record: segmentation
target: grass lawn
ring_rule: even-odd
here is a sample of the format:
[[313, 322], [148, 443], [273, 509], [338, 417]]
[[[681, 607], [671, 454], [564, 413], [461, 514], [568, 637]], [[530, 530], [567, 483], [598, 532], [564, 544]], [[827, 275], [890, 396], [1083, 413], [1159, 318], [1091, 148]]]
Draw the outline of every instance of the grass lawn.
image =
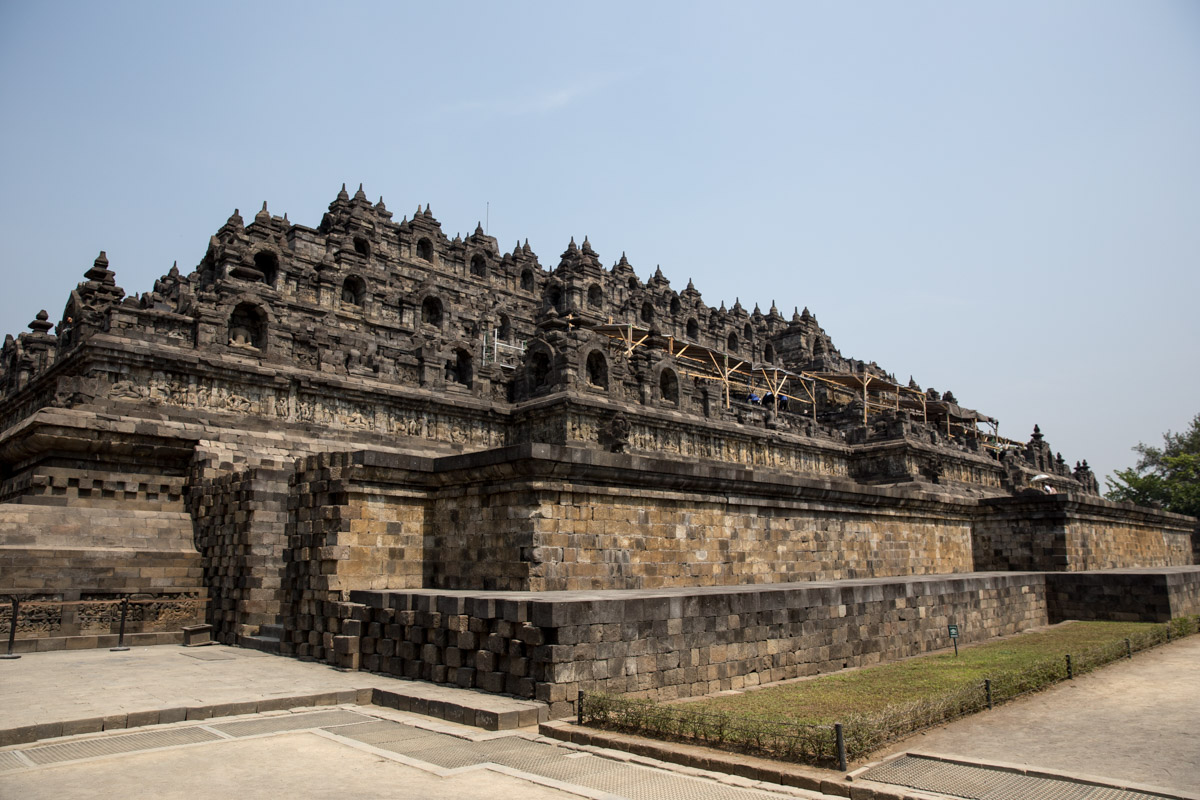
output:
[[828, 724], [854, 714], [872, 714], [891, 706], [934, 699], [1000, 675], [1026, 671], [1056, 659], [1063, 664], [1066, 653], [1076, 655], [1090, 648], [1117, 643], [1156, 627], [1149, 623], [1071, 622], [1052, 628], [962, 648], [956, 658], [952, 651], [872, 667], [687, 703], [688, 710], [729, 712], [735, 715], [813, 724]]

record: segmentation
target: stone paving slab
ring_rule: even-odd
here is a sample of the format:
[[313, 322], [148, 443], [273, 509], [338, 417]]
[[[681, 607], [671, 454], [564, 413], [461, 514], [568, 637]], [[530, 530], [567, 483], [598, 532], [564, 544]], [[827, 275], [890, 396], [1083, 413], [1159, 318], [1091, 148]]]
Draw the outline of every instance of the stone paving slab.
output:
[[869, 769], [859, 777], [863, 780], [905, 787], [972, 800], [1181, 800], [1184, 795], [1160, 793], [1150, 788], [1133, 785], [1116, 786], [1094, 782], [1074, 776], [970, 762], [919, 754], [906, 754]]
[[545, 704], [475, 691], [354, 671], [342, 671], [325, 665], [220, 645], [198, 648], [167, 646], [133, 648], [122, 653], [105, 650], [63, 651], [24, 654], [20, 659], [0, 662], [0, 746], [93, 732], [312, 706], [371, 703], [491, 730], [504, 730], [530, 726], [548, 718]]
[[875, 759], [902, 752], [930, 753], [980, 762], [1055, 770], [1122, 785], [1128, 782], [1188, 796], [1200, 795], [1200, 636], [1192, 636], [1138, 654], [1044, 691], [917, 735], [874, 755]]
[[118, 758], [75, 763], [3, 775], [4, 790], [27, 800], [86, 800], [96, 797], [99, 787], [107, 797], [153, 797], [165, 800], [214, 800], [235, 797], [241, 800], [277, 800], [280, 796], [339, 800], [356, 796], [382, 798], [413, 797], [440, 800], [487, 797], [493, 800], [578, 800], [579, 795], [491, 771], [479, 770], [452, 776], [441, 776], [309, 733], [294, 733], [277, 736], [223, 742], [195, 747], [149, 751]]
[[[835, 796], [849, 796], [850, 788], [842, 773], [701, 746], [659, 740], [582, 726], [567, 721], [557, 720], [542, 723], [538, 729], [544, 736], [586, 747], [619, 750], [653, 762], [668, 762], [694, 769], [719, 772], [753, 781], [789, 787]], [[898, 790], [879, 792], [879, 800], [895, 800], [906, 795]]]
[[150, 796], [168, 798], [277, 798], [282, 791], [309, 798], [354, 796], [544, 800], [580, 796], [596, 800], [785, 800], [792, 798], [822, 800], [824, 796], [696, 770], [672, 769], [621, 753], [589, 752], [527, 732], [489, 732], [379, 707], [340, 706], [330, 709], [271, 713], [157, 726], [138, 732], [112, 731], [0, 749], [0, 792], [31, 799], [98, 796]]

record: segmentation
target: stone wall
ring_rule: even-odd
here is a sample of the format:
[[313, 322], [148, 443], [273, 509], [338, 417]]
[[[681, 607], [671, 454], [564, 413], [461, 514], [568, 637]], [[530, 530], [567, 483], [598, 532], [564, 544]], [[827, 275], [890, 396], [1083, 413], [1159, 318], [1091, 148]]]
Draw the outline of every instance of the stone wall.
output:
[[352, 592], [351, 603], [327, 604], [333, 630], [331, 661], [339, 665], [529, 697], [550, 703], [552, 716], [568, 716], [579, 691], [601, 691], [664, 699], [692, 696], [901, 658], [949, 646], [946, 624], [959, 624], [963, 642], [981, 641], [1047, 623], [1047, 610], [1042, 577], [991, 574], [715, 588], [573, 593], [516, 593], [500, 595], [466, 592]]
[[201, 559], [193, 547], [191, 520], [184, 510], [174, 512], [75, 507], [69, 508], [26, 504], [0, 504], [0, 594], [12, 592], [56, 594], [68, 591], [118, 595], [137, 592], [203, 592]]
[[[106, 646], [115, 644], [119, 626], [119, 599], [127, 597], [154, 602], [133, 604], [125, 631], [138, 644], [155, 644], [178, 640], [180, 627], [204, 621], [206, 592], [200, 556], [192, 545], [191, 519], [186, 512], [116, 508], [9, 503], [0, 505], [0, 595], [18, 595], [25, 603], [18, 617], [16, 649], [20, 651]], [[12, 614], [6, 604], [0, 606], [0, 629], [6, 637]]]
[[50, 506], [93, 506], [103, 504], [112, 507], [142, 510], [178, 510], [182, 504], [185, 482], [184, 476], [156, 473], [85, 468], [39, 464], [8, 482], [5, 493], [0, 502], [18, 500]]
[[879, 442], [869, 440], [854, 450], [851, 461], [853, 477], [866, 484], [888, 484], [935, 479], [938, 485], [955, 493], [968, 496], [991, 496], [1009, 491], [1003, 465], [978, 447], [972, 439], [966, 443], [974, 446], [964, 450], [940, 447], [930, 442], [929, 438], [945, 443], [946, 439], [935, 432], [925, 432], [924, 440], [909, 425], [884, 431], [887, 441]]
[[[332, 653], [332, 631], [327, 624], [327, 606], [353, 590], [414, 588], [422, 585], [424, 568], [425, 504], [423, 492], [395, 483], [349, 479], [354, 470], [349, 454], [337, 453], [304, 458], [290, 479], [285, 564], [285, 602], [282, 609], [284, 629], [283, 653], [322, 659]], [[393, 480], [402, 481], [405, 473], [398, 469]], [[428, 459], [411, 459], [416, 464], [428, 463]]]
[[1175, 567], [1162, 569], [1113, 570], [1061, 573], [1048, 575], [1047, 597], [1052, 621], [1072, 619], [1153, 622], [1166, 622], [1178, 616], [1200, 614], [1200, 567]]
[[[1006, 503], [927, 493], [914, 483], [905, 488], [864, 487], [849, 480], [816, 480], [769, 469], [661, 459], [574, 447], [529, 444], [458, 456], [425, 458], [375, 451], [331, 455], [323, 467], [310, 459], [293, 498], [299, 535], [311, 535], [318, 516], [327, 527], [318, 546], [295, 538], [289, 546], [296, 593], [312, 590], [311, 600], [337, 601], [341, 590], [381, 587], [524, 591], [558, 591], [742, 585], [995, 570], [1085, 569], [1103, 556], [1113, 561], [1165, 565], [1188, 563], [1184, 517], [1067, 496], [1024, 498]], [[379, 555], [388, 547], [401, 547], [408, 572], [401, 578], [395, 560]]]
[[262, 627], [278, 623], [283, 600], [284, 553], [287, 545], [286, 526], [290, 470], [265, 464], [253, 469], [229, 474], [193, 487], [189, 494], [189, 507], [195, 522], [195, 543], [204, 564], [205, 584], [209, 589], [211, 600], [209, 623], [214, 626], [214, 639], [236, 645], [242, 637], [257, 635]]
[[[121, 640], [121, 622], [123, 599], [107, 593], [68, 590], [64, 592], [22, 595], [19, 607], [14, 652], [23, 653], [115, 647]], [[196, 593], [167, 591], [160, 593], [139, 593], [128, 603], [124, 628], [124, 643], [129, 646], [148, 646], [183, 643], [183, 626], [200, 624], [204, 621], [206, 599]], [[12, 607], [7, 598], [0, 608], [0, 628], [6, 638], [11, 626]]]
[[860, 498], [828, 496], [818, 499], [780, 499], [644, 490], [615, 491], [566, 484], [543, 494], [542, 517], [535, 521], [535, 560], [529, 588], [548, 590], [734, 585], [965, 571], [970, 560], [969, 523], [963, 513], [931, 514], [928, 509], [901, 504], [885, 513], [860, 506]]
[[[717, 402], [705, 416], [650, 397], [641, 403], [563, 386], [518, 403], [469, 391], [456, 384], [398, 385], [374, 373], [315, 372], [298, 364], [261, 362], [230, 352], [213, 352], [198, 362], [194, 350], [169, 341], [153, 346], [108, 333], [97, 333], [62, 363], [101, 377], [60, 376], [51, 394], [42, 396], [21, 414], [7, 407], [0, 416], [15, 426], [0, 436], [0, 459], [19, 476], [0, 486], [0, 500], [28, 489], [19, 459], [27, 453], [61, 455], [60, 448], [83, 449], [89, 460], [105, 460], [104, 468], [115, 469], [125, 451], [214, 444], [215, 465], [253, 466], [257, 459], [288, 460], [323, 450], [381, 446], [430, 454], [480, 451], [528, 441], [600, 448], [611, 420], [619, 414], [629, 421], [627, 452], [726, 462], [824, 478], [854, 478], [868, 484], [921, 482], [935, 461], [942, 490], [968, 496], [1005, 493], [999, 461], [943, 439], [938, 447], [910, 436], [890, 439], [890, 444], [850, 447], [837, 429], [800, 418], [788, 424], [783, 414], [770, 429], [758, 419], [763, 409], [724, 408]], [[71, 432], [71, 437], [34, 437], [61, 420]], [[148, 472], [144, 457], [126, 466]], [[93, 429], [107, 437], [100, 441], [87, 435]], [[329, 444], [310, 449], [316, 439]], [[26, 421], [36, 430], [20, 431]], [[181, 454], [166, 452], [175, 461]]]
[[[337, 456], [336, 479], [318, 500], [296, 497], [299, 509], [314, 501], [333, 526], [346, 533], [349, 519], [359, 519], [361, 528], [374, 513], [384, 535], [396, 491], [410, 494], [411, 525], [424, 525], [424, 579], [412, 587], [549, 591], [728, 585], [969, 571], [971, 563], [970, 538], [972, 504], [948, 496], [863, 487], [852, 482], [803, 479], [778, 471], [659, 459], [540, 444], [430, 460], [369, 451]], [[370, 574], [388, 580], [395, 563], [372, 550], [346, 551], [346, 536], [338, 536], [342, 550], [310, 551], [309, 558], [296, 557], [297, 568], [319, 578], [317, 589], [368, 588], [359, 579]], [[320, 566], [303, 567], [315, 552]], [[374, 496], [377, 507], [364, 505]]]
[[1088, 570], [1189, 565], [1193, 563], [1191, 532], [1194, 521], [1190, 517], [1074, 494], [1048, 495], [1032, 493], [1012, 498], [981, 499], [973, 533], [974, 565], [975, 570]]
[[[607, 268], [588, 242], [572, 243], [546, 268], [526, 243], [506, 251], [481, 229], [450, 240], [427, 207], [398, 223], [383, 204], [341, 191], [315, 229], [261, 210], [248, 221], [235, 211], [208, 241], [204, 256], [189, 274], [173, 268], [144, 291], [126, 294], [102, 251], [68, 297], [56, 324], [45, 310], [0, 348], [0, 430], [50, 407], [80, 409], [147, 422], [200, 418], [207, 427], [252, 431], [304, 428], [329, 436], [364, 434], [402, 447], [480, 450], [529, 441], [597, 446], [614, 408], [630, 416], [626, 449], [763, 466], [821, 476], [852, 477], [869, 484], [933, 480], [976, 495], [1010, 492], [994, 441], [983, 439], [951, 393], [899, 386], [879, 364], [844, 358], [809, 310], [786, 317], [779, 310], [708, 305], [694, 285], [678, 291], [660, 270], [643, 282], [624, 256]], [[1056, 460], [1037, 430], [1028, 450], [1015, 455], [1025, 466], [1084, 492], [1095, 492], [1087, 463], [1075, 474]], [[768, 375], [749, 364], [775, 364], [793, 375], [781, 389], [791, 403], [759, 402]], [[801, 371], [857, 378], [800, 387]], [[923, 395], [920, 416], [903, 411], [901, 400]], [[871, 405], [870, 415], [854, 408], [851, 399]], [[869, 397], [850, 387], [873, 382]], [[898, 444], [867, 453], [861, 445]]]
[[[539, 548], [536, 528], [543, 510], [543, 498], [556, 493], [520, 480], [451, 486], [432, 492], [427, 530], [424, 586], [457, 589], [464, 588], [509, 591], [526, 590], [538, 582], [535, 572], [547, 552]], [[589, 509], [579, 508], [577, 515], [587, 513]]]

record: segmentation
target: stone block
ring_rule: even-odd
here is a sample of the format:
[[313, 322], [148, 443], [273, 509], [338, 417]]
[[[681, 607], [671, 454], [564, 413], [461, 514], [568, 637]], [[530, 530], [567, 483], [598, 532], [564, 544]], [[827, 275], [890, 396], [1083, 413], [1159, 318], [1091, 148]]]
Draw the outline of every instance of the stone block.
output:
[[504, 693], [506, 675], [502, 672], [486, 671], [477, 668], [475, 675], [476, 686], [483, 691], [495, 693]]
[[160, 710], [152, 710], [151, 711], [131, 712], [127, 713], [127, 727], [134, 728], [160, 724], [161, 720]]
[[360, 649], [360, 638], [355, 635], [340, 635], [332, 637], [333, 649], [334, 653], [340, 656], [353, 654], [358, 656]]
[[[38, 739], [38, 725], [30, 725], [4, 729], [0, 729], [0, 747], [32, 742]], [[91, 731], [78, 731], [81, 732], [93, 732]], [[61, 734], [64, 735], [75, 735], [73, 734]], [[102, 720], [99, 721], [102, 727]]]
[[48, 722], [35, 725], [36, 731], [35, 741], [47, 739], [62, 737], [63, 722]]
[[127, 714], [115, 714], [103, 717], [103, 730], [108, 730], [123, 729], [127, 727]]
[[82, 734], [99, 732], [104, 729], [104, 717], [96, 717], [67, 721], [63, 723], [62, 736], [72, 736]]
[[452, 703], [447, 703], [443, 709], [442, 718], [449, 722], [457, 724], [465, 724], [466, 710], [460, 705]]
[[183, 645], [187, 647], [202, 645], [211, 643], [213, 629], [211, 625], [206, 624], [186, 626], [182, 627], [183, 639]]
[[211, 718], [217, 718], [258, 713], [258, 701], [245, 701], [232, 703], [214, 704], [211, 708]]
[[[188, 708], [184, 707], [176, 707], [174, 708], [160, 709], [158, 713], [158, 724], [168, 724], [185, 721], [187, 717]], [[257, 707], [257, 711], [267, 710], [262, 707], [262, 702], [258, 702]]]
[[832, 780], [821, 780], [819, 791], [824, 794], [837, 797], [850, 797], [850, 784], [844, 781]]

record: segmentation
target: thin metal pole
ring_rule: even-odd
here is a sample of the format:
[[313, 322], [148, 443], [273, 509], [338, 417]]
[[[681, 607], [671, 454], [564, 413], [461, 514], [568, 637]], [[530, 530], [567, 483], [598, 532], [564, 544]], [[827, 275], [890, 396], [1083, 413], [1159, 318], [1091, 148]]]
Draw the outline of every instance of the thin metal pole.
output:
[[127, 596], [122, 599], [119, 633], [119, 637], [118, 646], [109, 649], [113, 652], [124, 651], [128, 651], [130, 648], [124, 644], [126, 621], [129, 599]]
[[868, 396], [868, 388], [870, 381], [869, 376], [863, 383], [864, 414], [863, 418], [864, 426], [868, 424], [868, 407], [869, 403]]
[[1065, 658], [1066, 662], [1067, 675], [1067, 679], [1070, 680], [1074, 678], [1073, 672], [1073, 668], [1071, 655], [1067, 654]]
[[1128, 637], [1125, 640], [1127, 655], [1128, 659], [1132, 659], [1132, 654], [1131, 641]]
[[585, 692], [581, 690], [578, 695], [577, 704], [577, 724], [582, 725], [584, 724], [585, 712], [584, 706], [585, 700]]
[[835, 728], [836, 744], [838, 760], [838, 769], [843, 772], [847, 772], [847, 760], [845, 747], [843, 726], [842, 723], [835, 723]]
[[19, 598], [15, 595], [10, 596], [12, 608], [12, 616], [11, 620], [6, 654], [0, 657], [7, 660], [17, 659], [21, 656], [14, 653], [15, 636], [18, 622], [19, 604]]
[[992, 685], [990, 679], [985, 679], [985, 689], [987, 706], [989, 710], [993, 709], [993, 702]]

